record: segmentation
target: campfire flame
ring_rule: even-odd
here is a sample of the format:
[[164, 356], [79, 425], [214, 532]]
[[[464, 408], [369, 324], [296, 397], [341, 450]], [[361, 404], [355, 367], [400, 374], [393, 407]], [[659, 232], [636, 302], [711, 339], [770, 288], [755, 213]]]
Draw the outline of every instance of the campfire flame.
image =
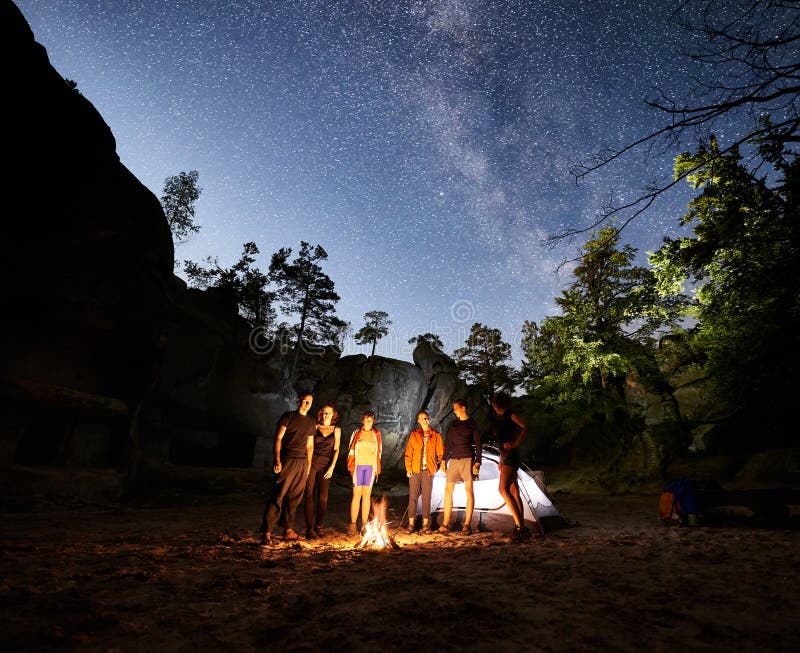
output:
[[392, 537], [389, 535], [386, 523], [386, 518], [388, 507], [388, 500], [384, 496], [380, 502], [372, 502], [373, 519], [364, 526], [363, 536], [357, 548], [384, 549], [398, 549], [399, 547]]

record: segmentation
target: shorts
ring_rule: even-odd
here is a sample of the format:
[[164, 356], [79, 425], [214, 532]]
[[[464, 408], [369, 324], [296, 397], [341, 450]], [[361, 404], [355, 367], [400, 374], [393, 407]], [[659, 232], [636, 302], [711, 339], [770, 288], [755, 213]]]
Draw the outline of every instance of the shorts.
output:
[[446, 473], [446, 481], [448, 484], [463, 481], [468, 487], [471, 486], [473, 478], [472, 473], [472, 458], [461, 458], [459, 459], [450, 459]]
[[500, 456], [499, 465], [503, 465], [513, 467], [519, 470], [521, 461], [518, 448], [512, 448], [510, 449], [501, 449]]
[[370, 486], [372, 483], [373, 467], [370, 465], [358, 465], [355, 470], [354, 477], [354, 486], [358, 487], [361, 486]]

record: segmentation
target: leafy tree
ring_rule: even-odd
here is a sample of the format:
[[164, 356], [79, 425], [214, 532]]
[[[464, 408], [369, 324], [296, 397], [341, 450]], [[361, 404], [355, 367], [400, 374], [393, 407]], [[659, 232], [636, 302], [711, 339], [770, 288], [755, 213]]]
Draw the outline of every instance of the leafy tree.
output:
[[651, 258], [663, 292], [675, 291], [689, 279], [697, 288], [695, 313], [699, 322], [694, 331], [694, 344], [708, 355], [708, 370], [722, 392], [741, 416], [758, 422], [762, 431], [790, 423], [798, 385], [786, 371], [800, 367], [800, 202], [800, 165], [795, 154], [766, 142], [761, 146], [761, 154], [774, 168], [774, 173], [759, 177], [746, 167], [736, 147], [724, 153], [713, 137], [692, 153], [686, 153], [677, 158], [675, 176], [684, 176], [699, 193], [691, 202], [681, 224], [693, 226], [693, 235], [669, 240]]
[[[692, 38], [693, 47], [684, 52], [689, 66], [696, 71], [690, 91], [685, 97], [675, 97], [667, 90], [656, 88], [646, 104], [666, 117], [662, 126], [619, 148], [606, 149], [575, 168], [574, 173], [579, 179], [636, 150], [655, 147], [662, 150], [678, 147], [685, 138], [695, 139], [707, 137], [721, 120], [747, 125], [735, 139], [718, 150], [720, 154], [733, 153], [746, 142], [757, 142], [779, 151], [784, 145], [800, 141], [800, 82], [800, 59], [796, 54], [800, 38], [800, 3], [781, 0], [749, 0], [733, 3], [722, 0], [682, 0], [675, 14], [678, 22]], [[583, 229], [570, 229], [554, 237], [560, 238], [590, 231], [612, 217], [621, 217], [623, 227], [649, 208], [658, 196], [668, 191], [696, 170], [691, 166], [684, 166], [673, 180], [655, 184], [633, 200], [603, 210], [595, 222]], [[760, 163], [756, 157], [751, 164], [756, 168]]]
[[295, 356], [292, 368], [292, 372], [296, 367], [301, 348], [308, 345], [337, 344], [348, 324], [335, 315], [335, 304], [341, 299], [334, 289], [334, 283], [322, 269], [320, 263], [327, 259], [327, 253], [319, 244], [314, 247], [302, 240], [300, 250], [296, 257], [290, 261], [292, 248], [282, 248], [272, 256], [269, 271], [270, 280], [277, 286], [276, 293], [282, 311], [288, 315], [296, 315], [298, 322], [292, 327], [296, 340]]
[[408, 340], [408, 344], [418, 344], [422, 342], [428, 343], [435, 352], [443, 352], [444, 344], [438, 335], [430, 333], [425, 333], [413, 337]]
[[165, 180], [161, 199], [161, 203], [176, 244], [182, 244], [188, 241], [192, 235], [200, 232], [200, 226], [194, 223], [195, 209], [195, 203], [200, 197], [202, 190], [198, 185], [199, 174], [196, 170], [188, 172], [182, 172], [177, 175], [169, 177]]
[[229, 268], [220, 267], [217, 257], [207, 257], [208, 268], [188, 260], [184, 261], [184, 271], [193, 287], [201, 288], [214, 287], [228, 289], [234, 294], [239, 307], [239, 312], [251, 325], [264, 327], [268, 332], [274, 328], [276, 314], [272, 304], [275, 295], [267, 289], [268, 277], [255, 266], [256, 256], [260, 253], [255, 243], [249, 242], [243, 244], [243, 252], [239, 260]]
[[382, 337], [388, 334], [389, 331], [388, 327], [393, 323], [388, 318], [388, 314], [383, 311], [370, 311], [364, 314], [365, 324], [355, 335], [355, 340], [357, 344], [372, 344], [372, 350], [370, 356], [374, 356], [377, 341]]
[[500, 391], [513, 392], [516, 385], [517, 377], [516, 373], [508, 363], [511, 357], [511, 346], [502, 340], [502, 334], [500, 330], [487, 327], [479, 323], [472, 324], [471, 331], [465, 342], [465, 347], [456, 349], [454, 353], [456, 363], [465, 376], [466, 380], [476, 386], [488, 401], [492, 400], [496, 393]]
[[618, 248], [619, 232], [611, 226], [596, 233], [579, 249], [578, 264], [573, 272], [575, 279], [555, 301], [561, 309], [562, 315], [545, 318], [539, 326], [528, 321], [523, 328], [523, 346], [527, 360], [523, 368], [528, 388], [544, 383], [553, 391], [552, 403], [579, 400], [589, 401], [614, 392], [614, 383], [627, 372], [652, 366], [652, 336], [657, 330], [674, 325], [681, 315], [687, 299], [675, 292], [660, 297], [656, 289], [656, 279], [651, 269], [633, 264], [637, 250], [629, 245]]
[[546, 377], [559, 374], [563, 371], [564, 349], [561, 343], [570, 341], [570, 333], [559, 333], [558, 326], [565, 327], [567, 323], [546, 316], [538, 326], [536, 322], [525, 320], [522, 329], [521, 347], [526, 357], [522, 364], [520, 379], [530, 394], [545, 381]]

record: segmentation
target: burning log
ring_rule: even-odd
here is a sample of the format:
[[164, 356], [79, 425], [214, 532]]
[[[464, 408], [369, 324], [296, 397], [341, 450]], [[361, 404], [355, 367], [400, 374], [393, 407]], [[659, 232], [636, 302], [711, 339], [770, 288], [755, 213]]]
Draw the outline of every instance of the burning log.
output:
[[379, 503], [372, 502], [373, 519], [364, 526], [362, 538], [356, 548], [377, 549], [399, 549], [400, 547], [389, 534], [386, 524], [386, 517], [388, 506], [388, 501], [385, 496]]

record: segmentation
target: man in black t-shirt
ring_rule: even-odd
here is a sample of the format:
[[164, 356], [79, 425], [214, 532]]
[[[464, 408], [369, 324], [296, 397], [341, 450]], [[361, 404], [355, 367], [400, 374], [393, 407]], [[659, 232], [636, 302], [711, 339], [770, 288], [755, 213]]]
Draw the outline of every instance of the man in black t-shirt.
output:
[[467, 498], [467, 503], [465, 507], [465, 518], [461, 533], [465, 535], [471, 535], [471, 522], [474, 506], [473, 476], [478, 475], [482, 459], [481, 438], [476, 422], [468, 416], [466, 401], [456, 400], [453, 404], [453, 411], [457, 419], [448, 426], [445, 443], [445, 460], [447, 464], [443, 522], [439, 529], [442, 534], [450, 531], [450, 518], [453, 505], [453, 494], [456, 482], [464, 481]]
[[313, 402], [313, 395], [309, 393], [300, 395], [298, 409], [284, 413], [280, 418], [274, 444], [274, 464], [273, 469], [276, 475], [270, 496], [262, 516], [261, 539], [262, 544], [269, 544], [272, 540], [271, 533], [283, 509], [284, 517], [284, 541], [297, 540], [299, 537], [292, 527], [296, 510], [303, 497], [311, 462], [316, 422], [308, 413]]

